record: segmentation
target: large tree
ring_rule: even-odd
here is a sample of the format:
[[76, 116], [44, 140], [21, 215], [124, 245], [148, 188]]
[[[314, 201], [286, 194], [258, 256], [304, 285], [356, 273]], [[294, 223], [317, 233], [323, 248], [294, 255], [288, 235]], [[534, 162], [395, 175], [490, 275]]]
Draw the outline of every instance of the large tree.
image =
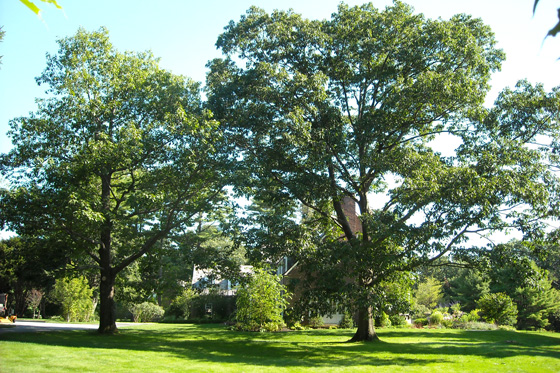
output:
[[[545, 204], [547, 197], [539, 151], [523, 145], [533, 139], [541, 118], [537, 110], [527, 113], [521, 126], [514, 114], [499, 116], [498, 110], [515, 109], [503, 104], [492, 117], [483, 107], [491, 73], [499, 69], [505, 54], [496, 48], [493, 33], [481, 20], [460, 14], [448, 20], [430, 20], [399, 1], [382, 11], [369, 4], [351, 8], [342, 4], [330, 20], [310, 21], [291, 11], [276, 11], [270, 14], [253, 7], [237, 22], [231, 22], [217, 41], [226, 58], [211, 61], [207, 82], [209, 105], [237, 148], [246, 168], [245, 185], [269, 206], [289, 205], [287, 201], [297, 201], [306, 210], [301, 221], [275, 222], [283, 228], [272, 233], [278, 236], [293, 233], [290, 245], [264, 245], [261, 250], [291, 255], [307, 266], [308, 283], [317, 290], [315, 300], [348, 305], [358, 312], [358, 328], [353, 341], [377, 340], [372, 317], [384, 284], [399, 279], [397, 274], [467, 247], [467, 237], [524, 222], [527, 229], [531, 220], [512, 206]], [[442, 137], [447, 133], [464, 142], [455, 155], [444, 156], [433, 148], [452, 137]], [[352, 229], [342, 199], [350, 198], [358, 207], [362, 230]]]
[[67, 237], [69, 250], [92, 258], [100, 272], [100, 332], [115, 332], [114, 284], [116, 275], [150, 250], [170, 233], [179, 232], [192, 225], [194, 216], [209, 209], [223, 199], [223, 187], [226, 181], [221, 172], [221, 162], [218, 144], [220, 139], [216, 124], [202, 108], [198, 83], [159, 68], [158, 61], [149, 53], [121, 53], [110, 44], [107, 29], [91, 32], [80, 29], [75, 36], [59, 40], [59, 53], [47, 56], [47, 67], [37, 81], [48, 86], [48, 98], [38, 100], [38, 110], [30, 116], [12, 119], [10, 133], [14, 148], [1, 158], [2, 170], [9, 182], [9, 188], [2, 191], [1, 198], [2, 220], [15, 232], [46, 238], [54, 236]]

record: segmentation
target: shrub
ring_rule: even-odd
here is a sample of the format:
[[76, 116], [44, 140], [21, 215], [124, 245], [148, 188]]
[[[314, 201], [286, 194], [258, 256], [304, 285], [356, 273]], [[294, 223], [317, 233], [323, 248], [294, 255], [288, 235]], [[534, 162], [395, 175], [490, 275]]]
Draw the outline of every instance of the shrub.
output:
[[408, 323], [405, 316], [401, 315], [393, 315], [389, 317], [392, 326], [407, 326], [408, 324]]
[[65, 278], [57, 279], [52, 294], [53, 299], [61, 305], [62, 309], [62, 313], [67, 322], [72, 321], [88, 321], [92, 315], [93, 311], [93, 303], [92, 298], [93, 290], [90, 288], [86, 278], [82, 276], [77, 278]]
[[480, 320], [480, 315], [479, 317], [480, 309], [474, 309], [470, 311], [467, 316], [469, 322], [475, 322]]
[[479, 308], [481, 309], [481, 314], [484, 319], [489, 322], [492, 322], [498, 325], [513, 325], [516, 323], [518, 311], [516, 305], [511, 298], [504, 293], [490, 293], [481, 297], [477, 303]]
[[446, 328], [452, 328], [454, 325], [454, 321], [449, 319], [443, 319], [441, 323], [442, 326]]
[[273, 330], [272, 325], [277, 325], [276, 329], [284, 325], [282, 316], [282, 312], [286, 309], [288, 295], [286, 287], [280, 283], [279, 277], [270, 273], [263, 269], [256, 269], [248, 282], [237, 291], [237, 311], [236, 318], [238, 325], [238, 329], [245, 330]]
[[506, 325], [502, 325], [498, 326], [499, 331], [500, 330], [509, 331], [517, 331], [517, 329], [515, 327]]
[[132, 305], [130, 308], [130, 312], [132, 313], [134, 322], [149, 322], [158, 321], [164, 314], [163, 308], [156, 304], [148, 302], [142, 302], [144, 303]]
[[429, 322], [427, 318], [418, 318], [414, 320], [414, 324], [419, 327], [421, 326], [425, 326], [429, 324]]
[[310, 318], [308, 323], [309, 327], [314, 328], [319, 328], [323, 326], [324, 324], [323, 318], [319, 316], [315, 316]]
[[354, 328], [354, 322], [353, 318], [351, 314], [347, 312], [345, 312], [338, 326], [342, 329], [349, 329]]
[[192, 302], [196, 295], [192, 289], [188, 289], [174, 299], [169, 306], [165, 311], [164, 319], [169, 321], [182, 320], [187, 320], [190, 315], [190, 309], [192, 305]]
[[228, 296], [220, 294], [216, 291], [212, 290], [207, 294], [202, 294], [196, 295], [192, 298], [191, 302], [189, 320], [196, 320], [208, 322], [219, 322], [229, 320], [231, 320], [235, 310], [236, 300], [237, 300], [236, 296]]
[[440, 325], [442, 322], [444, 318], [443, 314], [439, 311], [434, 311], [430, 317], [429, 320], [431, 325]]
[[492, 323], [478, 322], [469, 322], [465, 324], [464, 324], [461, 329], [470, 330], [495, 330], [499, 327], [498, 326]]
[[384, 312], [382, 312], [375, 320], [375, 326], [378, 327], [387, 327], [391, 326], [391, 321], [388, 315]]
[[298, 322], [296, 322], [289, 328], [292, 330], [305, 330], [305, 327], [300, 324], [302, 323]]

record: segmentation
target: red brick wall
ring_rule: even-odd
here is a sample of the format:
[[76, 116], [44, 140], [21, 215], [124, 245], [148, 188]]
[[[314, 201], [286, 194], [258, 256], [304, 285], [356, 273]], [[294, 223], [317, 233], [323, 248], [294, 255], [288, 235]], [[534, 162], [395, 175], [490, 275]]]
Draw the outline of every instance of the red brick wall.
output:
[[349, 222], [351, 228], [353, 232], [362, 232], [361, 222], [357, 214], [356, 204], [354, 200], [350, 197], [347, 196], [343, 198], [342, 205], [343, 210]]

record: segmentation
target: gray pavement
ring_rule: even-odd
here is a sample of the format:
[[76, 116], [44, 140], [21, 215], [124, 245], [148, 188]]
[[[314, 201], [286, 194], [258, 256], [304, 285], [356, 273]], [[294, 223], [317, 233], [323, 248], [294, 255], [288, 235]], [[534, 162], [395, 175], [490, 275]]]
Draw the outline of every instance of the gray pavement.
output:
[[[50, 323], [38, 321], [21, 321], [17, 320], [15, 324], [11, 325], [4, 324], [0, 325], [0, 339], [3, 334], [8, 333], [33, 332], [48, 332], [64, 330], [94, 330], [98, 329], [99, 324], [83, 324], [61, 323]], [[122, 324], [117, 322], [117, 327], [126, 325], [127, 323]]]

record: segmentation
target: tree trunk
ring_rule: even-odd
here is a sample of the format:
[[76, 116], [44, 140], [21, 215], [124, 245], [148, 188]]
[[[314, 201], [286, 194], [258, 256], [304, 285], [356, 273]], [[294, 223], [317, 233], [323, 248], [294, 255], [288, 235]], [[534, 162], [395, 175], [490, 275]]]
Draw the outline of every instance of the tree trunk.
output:
[[114, 299], [114, 288], [116, 273], [112, 266], [112, 227], [110, 198], [111, 188], [111, 173], [102, 177], [102, 191], [101, 198], [103, 210], [105, 214], [105, 221], [101, 229], [101, 243], [99, 249], [99, 262], [101, 269], [100, 294], [100, 318], [99, 333], [108, 334], [116, 333], [118, 330], [116, 326], [116, 309]]
[[358, 329], [353, 337], [349, 342], [376, 341], [380, 341], [375, 331], [374, 326], [374, 322], [373, 318], [372, 307], [360, 307], [358, 311]]
[[102, 270], [101, 274], [100, 291], [99, 303], [100, 309], [100, 322], [98, 332], [105, 334], [113, 334], [118, 332], [116, 324], [116, 309], [114, 299], [114, 291], [115, 275], [110, 272], [112, 271], [106, 271]]

